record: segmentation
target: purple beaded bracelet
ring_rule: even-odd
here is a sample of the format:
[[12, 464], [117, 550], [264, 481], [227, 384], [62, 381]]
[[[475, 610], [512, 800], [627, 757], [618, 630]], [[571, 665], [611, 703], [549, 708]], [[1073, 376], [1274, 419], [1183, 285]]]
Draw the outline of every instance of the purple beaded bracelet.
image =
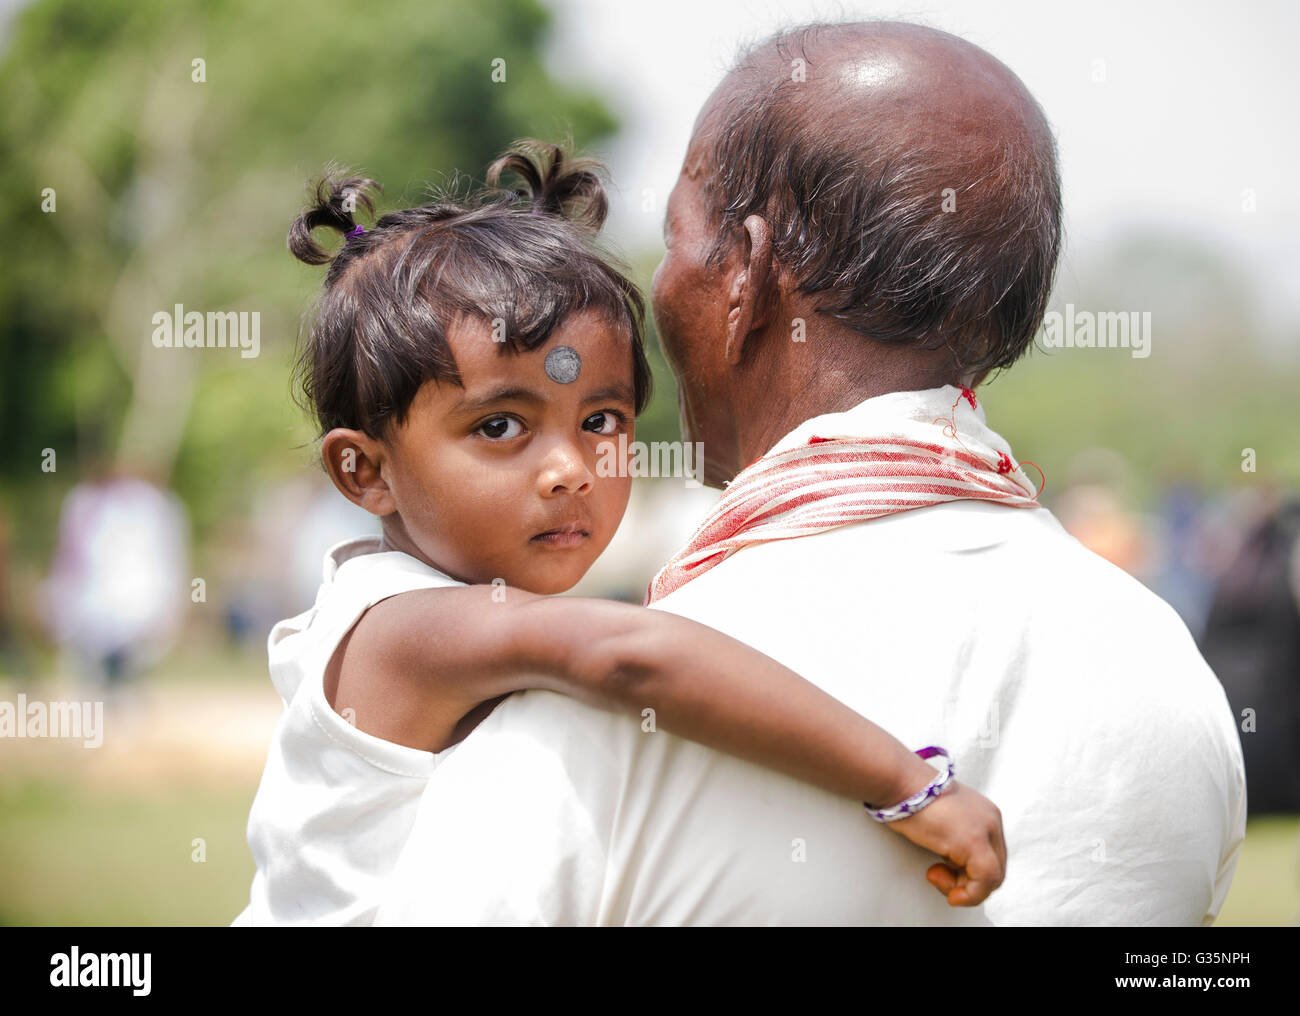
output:
[[925, 788], [896, 805], [881, 809], [876, 809], [864, 801], [864, 807], [871, 818], [883, 823], [894, 821], [911, 816], [920, 810], [941, 794], [951, 780], [954, 770], [951, 758], [945, 749], [935, 746], [930, 746], [914, 752], [922, 759], [928, 759], [937, 755], [942, 755], [946, 761], [946, 770], [938, 772], [935, 777]]

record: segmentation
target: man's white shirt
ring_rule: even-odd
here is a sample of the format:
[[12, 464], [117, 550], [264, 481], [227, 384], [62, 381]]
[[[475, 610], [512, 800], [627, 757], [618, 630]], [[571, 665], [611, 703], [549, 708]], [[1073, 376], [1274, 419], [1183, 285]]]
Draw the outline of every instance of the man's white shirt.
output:
[[[518, 693], [501, 704], [430, 777], [376, 924], [1204, 924], [1212, 922], [1226, 895], [1245, 831], [1245, 782], [1239, 736], [1224, 693], [1176, 612], [1133, 578], [1081, 546], [1048, 511], [960, 500], [838, 528], [818, 535], [748, 546], [654, 605], [730, 634], [791, 668], [912, 746], [941, 745], [953, 755], [957, 778], [990, 797], [1002, 812], [1008, 848], [1007, 880], [981, 908], [953, 908], [923, 877], [937, 858], [865, 816], [862, 804], [649, 727], [649, 721], [598, 710], [546, 690]], [[804, 443], [811, 433], [849, 433], [908, 393], [897, 393], [801, 425], [773, 449]]]

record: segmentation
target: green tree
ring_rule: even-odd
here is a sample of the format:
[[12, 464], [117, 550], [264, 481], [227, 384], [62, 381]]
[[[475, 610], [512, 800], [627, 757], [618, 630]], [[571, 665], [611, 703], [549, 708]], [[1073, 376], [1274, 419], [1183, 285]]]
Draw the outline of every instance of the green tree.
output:
[[[96, 447], [150, 470], [180, 491], [202, 534], [214, 521], [241, 510], [258, 482], [305, 464], [311, 432], [288, 396], [289, 366], [302, 315], [318, 286], [321, 274], [295, 262], [285, 249], [284, 232], [303, 201], [304, 183], [332, 160], [358, 169], [387, 185], [385, 204], [413, 203], [454, 169], [478, 178], [489, 161], [517, 137], [572, 138], [580, 149], [595, 150], [617, 125], [595, 90], [556, 82], [540, 59], [551, 16], [536, 0], [405, 0], [361, 6], [339, 0], [189, 0], [38, 0], [16, 18], [0, 66], [0, 199], [8, 253], [0, 284], [0, 424], [5, 446], [0, 471], [6, 509], [28, 555], [46, 557], [58, 502]], [[262, 352], [249, 360], [230, 350], [176, 351], [152, 347], [152, 316], [179, 303], [190, 309], [259, 311]], [[56, 449], [58, 471], [41, 473], [43, 448]]]

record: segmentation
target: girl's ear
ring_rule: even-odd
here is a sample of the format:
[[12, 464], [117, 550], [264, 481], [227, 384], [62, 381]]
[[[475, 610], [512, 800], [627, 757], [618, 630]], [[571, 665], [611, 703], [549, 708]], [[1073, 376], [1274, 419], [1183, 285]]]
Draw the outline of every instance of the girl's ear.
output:
[[321, 448], [322, 460], [326, 470], [337, 489], [351, 501], [372, 514], [381, 517], [390, 514], [397, 509], [391, 491], [382, 474], [382, 468], [385, 450], [383, 445], [363, 432], [344, 428], [334, 428], [323, 437]]

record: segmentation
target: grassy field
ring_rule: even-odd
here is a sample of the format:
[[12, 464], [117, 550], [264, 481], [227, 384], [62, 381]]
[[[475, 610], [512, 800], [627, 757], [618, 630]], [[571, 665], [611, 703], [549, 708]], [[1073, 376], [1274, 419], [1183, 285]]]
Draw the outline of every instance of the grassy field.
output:
[[[225, 925], [244, 907], [254, 867], [243, 838], [254, 787], [236, 792], [177, 790], [140, 795], [90, 792], [63, 785], [33, 783], [0, 795], [0, 925]], [[1300, 917], [1300, 818], [1258, 820], [1250, 825], [1232, 889], [1216, 926], [1295, 925]], [[206, 860], [194, 861], [194, 839], [204, 840]]]
[[[116, 720], [110, 713], [104, 727], [115, 735], [94, 751], [52, 740], [6, 741], [0, 745], [0, 925], [227, 925], [246, 904], [254, 866], [245, 841], [245, 827], [280, 701], [254, 667], [227, 663], [227, 672], [238, 669], [242, 679], [217, 682], [205, 674], [152, 684]], [[1233, 885], [1217, 925], [1297, 925], [1300, 921], [1300, 816], [1257, 820], [1250, 824]], [[13, 698], [11, 687], [0, 698]]]
[[[145, 794], [108, 792], [60, 783], [34, 782], [0, 791], [0, 925], [226, 925], [245, 905], [254, 867], [243, 837], [255, 786], [232, 790], [170, 788]], [[1216, 926], [1296, 925], [1300, 918], [1300, 817], [1258, 820], [1250, 825], [1233, 886]], [[196, 860], [195, 839], [202, 840], [204, 860]]]
[[1249, 823], [1243, 849], [1229, 894], [1215, 926], [1300, 926], [1300, 816], [1260, 818]]
[[[143, 795], [107, 793], [58, 784], [34, 783], [5, 791], [0, 798], [0, 925], [227, 925], [246, 904], [254, 866], [243, 836], [253, 790], [223, 793], [173, 789]], [[202, 861], [194, 843], [202, 841]]]

